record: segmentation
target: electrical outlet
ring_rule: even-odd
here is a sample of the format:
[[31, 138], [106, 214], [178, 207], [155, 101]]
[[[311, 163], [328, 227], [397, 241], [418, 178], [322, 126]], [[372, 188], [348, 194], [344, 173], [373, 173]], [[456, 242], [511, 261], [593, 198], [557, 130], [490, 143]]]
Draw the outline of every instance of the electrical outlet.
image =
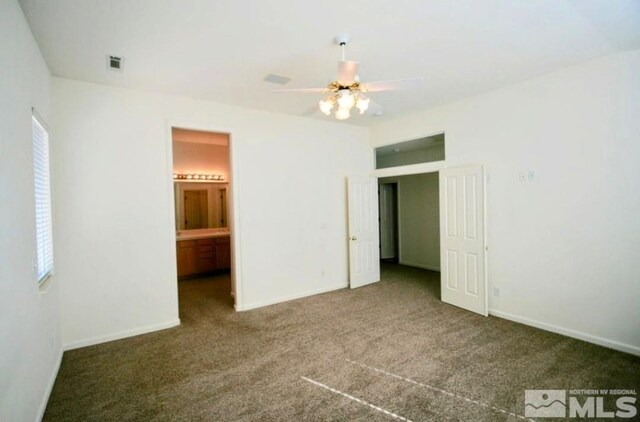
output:
[[498, 287], [494, 287], [493, 292], [493, 293], [495, 297], [500, 297], [500, 289]]

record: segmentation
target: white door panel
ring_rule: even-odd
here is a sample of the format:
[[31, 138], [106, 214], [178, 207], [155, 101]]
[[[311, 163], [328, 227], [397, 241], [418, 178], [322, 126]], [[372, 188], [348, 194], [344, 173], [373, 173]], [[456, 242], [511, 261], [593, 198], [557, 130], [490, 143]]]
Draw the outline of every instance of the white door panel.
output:
[[378, 195], [377, 190], [378, 186], [376, 178], [357, 176], [348, 177], [349, 253], [350, 287], [353, 288], [380, 281], [378, 214]]
[[476, 165], [440, 170], [440, 196], [441, 210], [440, 217], [442, 270], [441, 275], [441, 295], [443, 301], [484, 315], [488, 315], [487, 302], [487, 282], [485, 272], [485, 237], [484, 178], [482, 165]]

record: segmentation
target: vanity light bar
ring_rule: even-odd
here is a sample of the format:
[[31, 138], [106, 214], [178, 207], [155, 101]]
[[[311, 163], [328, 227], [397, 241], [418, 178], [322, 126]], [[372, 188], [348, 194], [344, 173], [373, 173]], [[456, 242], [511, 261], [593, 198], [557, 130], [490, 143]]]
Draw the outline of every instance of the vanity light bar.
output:
[[208, 174], [210, 175], [202, 174], [173, 174], [173, 180], [200, 180], [202, 181], [204, 180], [221, 181], [225, 178], [221, 175]]

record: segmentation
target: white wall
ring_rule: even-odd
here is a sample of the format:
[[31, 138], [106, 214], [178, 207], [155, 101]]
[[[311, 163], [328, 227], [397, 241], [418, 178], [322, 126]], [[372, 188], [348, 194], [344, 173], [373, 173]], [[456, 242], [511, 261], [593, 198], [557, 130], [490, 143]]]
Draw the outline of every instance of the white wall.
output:
[[215, 174], [222, 175], [225, 181], [229, 179], [229, 150], [228, 146], [213, 145], [201, 143], [173, 142], [173, 172], [181, 174]]
[[[446, 131], [447, 165], [484, 163], [491, 175], [487, 189], [490, 307], [495, 314], [640, 354], [640, 217], [640, 164], [640, 50], [597, 60], [443, 107], [407, 116], [372, 127], [372, 145], [377, 146]], [[519, 182], [518, 172], [535, 170], [535, 182]], [[500, 289], [500, 297], [492, 296], [494, 286]]]
[[437, 271], [440, 271], [440, 244], [439, 221], [439, 180], [437, 172], [398, 177], [399, 241], [400, 250], [399, 263]]
[[240, 290], [241, 309], [347, 286], [346, 175], [367, 174], [372, 168], [372, 152], [367, 128], [256, 111], [175, 97], [151, 94], [62, 79], [53, 78], [56, 144], [53, 153], [56, 160], [66, 164], [55, 168], [56, 193], [58, 197], [56, 233], [64, 242], [57, 252], [58, 274], [63, 280], [63, 337], [65, 344], [74, 347], [175, 324], [178, 317], [170, 151], [168, 147], [168, 121], [191, 122], [198, 125], [231, 130], [235, 199], [235, 216], [239, 217], [240, 231], [234, 231], [241, 275]]
[[[12, 0], [0, 0], [0, 43], [2, 51], [0, 57], [0, 303], [0, 421], [30, 421], [39, 419], [44, 409], [61, 357], [59, 293], [59, 278], [55, 275], [49, 279], [46, 288], [40, 291], [32, 265], [36, 253], [31, 114], [31, 107], [35, 107], [44, 120], [50, 123], [50, 78], [48, 69], [38, 49], [18, 3]], [[53, 135], [50, 142], [55, 143]]]

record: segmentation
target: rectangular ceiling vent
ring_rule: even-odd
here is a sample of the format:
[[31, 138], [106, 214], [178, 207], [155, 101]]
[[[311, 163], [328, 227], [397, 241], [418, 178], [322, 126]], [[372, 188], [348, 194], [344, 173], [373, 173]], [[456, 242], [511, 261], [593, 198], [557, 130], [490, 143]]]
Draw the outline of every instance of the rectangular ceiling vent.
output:
[[290, 81], [292, 79], [287, 77], [273, 74], [268, 74], [263, 80], [267, 82], [273, 83], [275, 84], [284, 85]]
[[115, 71], [122, 71], [123, 63], [123, 58], [117, 56], [107, 55], [107, 68]]

